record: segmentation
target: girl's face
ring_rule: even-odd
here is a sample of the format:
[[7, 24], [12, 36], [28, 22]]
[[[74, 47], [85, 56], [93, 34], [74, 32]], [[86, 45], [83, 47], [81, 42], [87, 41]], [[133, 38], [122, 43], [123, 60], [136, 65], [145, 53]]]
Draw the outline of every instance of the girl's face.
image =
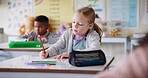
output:
[[88, 23], [88, 19], [85, 17], [83, 17], [85, 16], [80, 13], [75, 13], [72, 19], [72, 30], [75, 35], [85, 36], [85, 35], [89, 29], [92, 29], [93, 25]]

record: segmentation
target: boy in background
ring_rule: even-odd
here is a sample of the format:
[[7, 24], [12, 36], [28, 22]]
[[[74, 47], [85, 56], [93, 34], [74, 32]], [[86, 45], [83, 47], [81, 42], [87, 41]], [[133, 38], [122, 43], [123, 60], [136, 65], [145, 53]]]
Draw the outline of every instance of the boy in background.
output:
[[34, 30], [29, 33], [26, 34], [21, 36], [21, 38], [24, 38], [28, 40], [26, 41], [39, 41], [41, 40], [37, 37], [40, 36], [44, 44], [45, 43], [50, 43], [51, 44], [56, 42], [57, 41], [53, 38], [54, 34], [48, 31], [49, 21], [49, 20], [46, 16], [42, 15], [40, 15], [35, 18], [34, 26]]

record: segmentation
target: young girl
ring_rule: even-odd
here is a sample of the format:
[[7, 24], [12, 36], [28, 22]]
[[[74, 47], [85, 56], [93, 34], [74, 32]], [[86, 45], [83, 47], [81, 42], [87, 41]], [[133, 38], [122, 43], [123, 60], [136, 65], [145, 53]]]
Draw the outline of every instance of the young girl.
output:
[[[73, 17], [72, 20], [72, 28], [69, 29], [65, 31], [59, 39], [53, 46], [49, 47], [46, 51], [46, 52], [45, 54], [42, 50], [40, 53], [40, 56], [43, 58], [47, 58], [49, 56], [53, 56], [58, 55], [54, 58], [58, 59], [61, 59], [67, 57], [68, 57], [69, 53], [73, 51], [71, 50], [84, 50], [82, 51], [91, 50], [96, 50], [100, 49], [100, 45], [102, 33], [102, 31], [99, 27], [95, 22], [95, 13], [93, 9], [89, 7], [85, 7], [80, 9], [79, 9], [75, 12]], [[65, 47], [67, 52], [63, 52], [65, 53], [60, 52], [62, 48], [63, 50]]]

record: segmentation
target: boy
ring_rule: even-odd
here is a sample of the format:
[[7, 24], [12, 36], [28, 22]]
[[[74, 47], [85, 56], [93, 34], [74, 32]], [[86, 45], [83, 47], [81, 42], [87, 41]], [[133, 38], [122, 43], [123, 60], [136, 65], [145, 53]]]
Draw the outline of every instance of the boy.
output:
[[27, 34], [21, 36], [21, 38], [26, 38], [28, 42], [29, 41], [40, 41], [40, 39], [38, 37], [39, 35], [42, 39], [43, 43], [52, 43], [50, 44], [55, 43], [55, 41], [57, 40], [53, 39], [53, 34], [50, 32], [48, 32], [49, 19], [47, 17], [43, 15], [40, 15], [35, 18], [34, 26], [34, 30]]

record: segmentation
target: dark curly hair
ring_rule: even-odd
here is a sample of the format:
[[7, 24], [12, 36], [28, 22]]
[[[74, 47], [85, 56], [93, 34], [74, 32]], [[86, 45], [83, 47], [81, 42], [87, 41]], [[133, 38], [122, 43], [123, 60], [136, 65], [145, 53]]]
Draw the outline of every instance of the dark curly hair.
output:
[[47, 17], [43, 15], [40, 15], [36, 17], [35, 20], [35, 21], [44, 23], [46, 27], [47, 25], [48, 27], [49, 21], [48, 17]]

